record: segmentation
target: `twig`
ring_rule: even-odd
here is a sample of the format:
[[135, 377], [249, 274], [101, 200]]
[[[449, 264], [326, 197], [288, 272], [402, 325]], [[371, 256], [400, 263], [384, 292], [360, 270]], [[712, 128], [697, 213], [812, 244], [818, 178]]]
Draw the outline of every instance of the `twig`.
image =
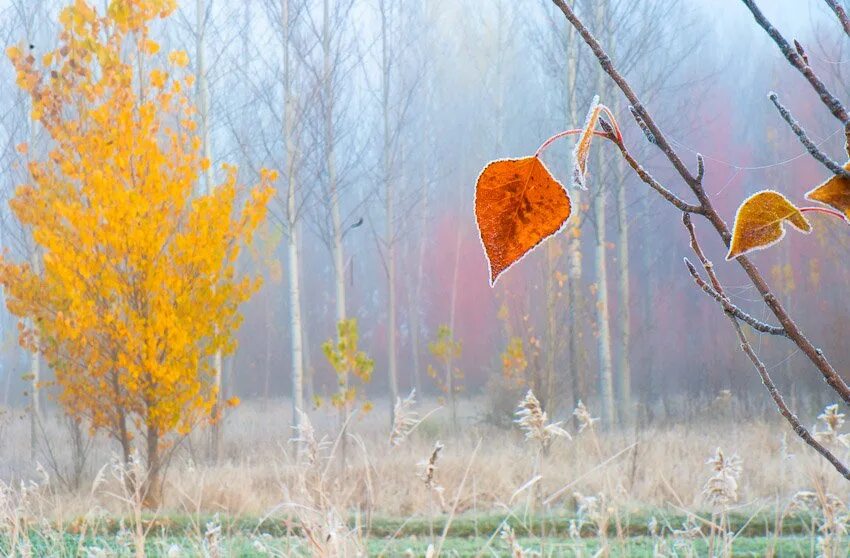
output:
[[668, 201], [680, 210], [686, 213], [703, 213], [702, 207], [697, 205], [689, 204], [668, 190], [654, 179], [634, 158], [627, 149], [622, 141], [614, 141], [620, 150], [622, 155], [628, 163], [641, 179], [641, 180], [652, 188]]
[[846, 11], [834, 0], [825, 0], [826, 4], [831, 8], [836, 15], [844, 30], [847, 35], [850, 36], [850, 18], [848, 18]]
[[850, 178], [850, 172], [841, 167], [838, 163], [832, 160], [829, 156], [822, 152], [808, 136], [805, 131], [795, 119], [787, 108], [778, 101], [778, 95], [774, 92], [770, 92], [768, 96], [783, 118], [813, 158], [820, 162], [830, 170], [834, 174]]
[[693, 265], [687, 258], [684, 258], [685, 263], [696, 284], [707, 294], [713, 298], [722, 305], [725, 312], [746, 323], [758, 332], [787, 337], [787, 335], [783, 328], [766, 324], [758, 320], [742, 310], [723, 297], [702, 279]]
[[844, 124], [850, 121], [850, 117], [841, 103], [827, 88], [813, 70], [763, 14], [754, 0], [741, 0], [750, 11], [757, 22], [777, 45], [782, 53], [791, 65], [799, 71], [807, 80], [833, 115]]
[[[850, 470], [824, 446], [813, 437], [810, 433], [800, 422], [796, 415], [789, 410], [781, 393], [773, 382], [765, 365], [756, 354], [743, 331], [737, 318], [727, 311], [727, 315], [732, 323], [741, 344], [741, 349], [749, 358], [757, 370], [766, 388], [781, 414], [788, 422], [796, 434], [831, 463], [836, 470], [847, 479], [850, 480]], [[700, 246], [692, 223], [689, 214], [684, 214], [683, 223], [688, 231], [691, 241], [691, 245], [721, 299], [729, 301], [713, 269], [713, 265], [705, 256]], [[686, 259], [691, 274], [698, 278], [696, 271]]]

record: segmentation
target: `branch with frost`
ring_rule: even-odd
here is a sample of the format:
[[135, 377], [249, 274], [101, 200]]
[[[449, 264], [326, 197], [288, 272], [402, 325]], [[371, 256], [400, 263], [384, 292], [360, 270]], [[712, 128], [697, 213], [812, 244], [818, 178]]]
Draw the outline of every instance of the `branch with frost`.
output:
[[801, 142], [812, 157], [820, 162], [834, 174], [850, 178], [850, 173], [833, 160], [819, 149], [817, 145], [810, 139], [805, 131], [799, 123], [785, 106], [780, 103], [778, 96], [775, 92], [770, 92], [768, 97], [777, 109], [781, 116]]
[[[692, 206], [663, 186], [632, 158], [621, 141], [617, 143], [623, 156], [642, 180], [674, 206], [683, 212], [689, 222], [691, 213], [702, 215], [709, 221], [727, 247], [731, 244], [731, 233], [725, 221], [713, 206], [704, 188], [705, 165], [701, 156], [697, 157], [698, 166], [696, 175], [688, 168], [644, 106], [629, 83], [618, 70], [603, 47], [564, 0], [552, 0], [594, 53], [602, 70], [611, 78], [628, 100], [633, 117], [649, 141], [660, 149], [699, 202]], [[846, 403], [850, 404], [850, 389], [821, 351], [810, 342], [774, 294], [758, 269], [747, 256], [742, 255], [735, 259], [743, 269], [786, 335], [814, 365], [828, 384]], [[789, 62], [803, 74], [835, 117], [845, 124], [850, 120], [843, 106], [830, 92], [809, 66], [804, 57], [789, 45], [781, 35], [763, 16], [753, 0], [742, 0], [762, 27], [780, 47]], [[727, 312], [740, 338], [742, 347], [761, 376], [779, 410], [794, 428], [795, 433], [826, 457], [843, 476], [847, 469], [812, 438], [785, 405], [781, 395], [772, 383], [766, 369], [750, 346], [731, 307], [724, 305], [724, 311], [732, 310], [731, 314]], [[710, 265], [706, 269], [713, 290], [722, 298], [726, 297]]]

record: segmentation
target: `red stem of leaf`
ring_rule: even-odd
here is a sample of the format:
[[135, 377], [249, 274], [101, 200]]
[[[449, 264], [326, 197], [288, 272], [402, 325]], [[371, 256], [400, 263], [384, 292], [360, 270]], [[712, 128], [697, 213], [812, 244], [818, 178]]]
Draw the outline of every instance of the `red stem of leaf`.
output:
[[[559, 133], [547, 139], [536, 151], [534, 155], [535, 157], [539, 157], [550, 145], [559, 139], [567, 136], [579, 134], [584, 130], [580, 129], [571, 129]], [[607, 138], [608, 134], [601, 131], [594, 130], [593, 134], [597, 136]], [[619, 130], [617, 130], [618, 134]]]
[[846, 216], [842, 213], [831, 209], [819, 207], [803, 207], [799, 209], [801, 213], [810, 212], [822, 213], [828, 215], [838, 218], [848, 223]]

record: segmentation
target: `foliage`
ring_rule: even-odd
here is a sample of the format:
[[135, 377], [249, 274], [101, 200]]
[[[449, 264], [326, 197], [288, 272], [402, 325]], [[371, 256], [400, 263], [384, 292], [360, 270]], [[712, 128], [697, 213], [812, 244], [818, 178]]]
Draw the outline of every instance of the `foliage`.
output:
[[462, 342], [455, 340], [451, 329], [446, 325], [440, 325], [438, 329], [436, 339], [428, 344], [430, 353], [445, 370], [442, 375], [432, 365], [428, 365], [428, 375], [434, 379], [438, 387], [443, 393], [451, 395], [458, 393], [462, 390], [461, 382], [463, 378], [462, 371], [452, 363], [462, 355]]
[[525, 352], [523, 338], [514, 336], [510, 338], [506, 348], [501, 356], [503, 372], [504, 377], [520, 384], [524, 383], [523, 376], [528, 366], [528, 362]]
[[246, 190], [237, 184], [237, 168], [223, 165], [221, 184], [206, 195], [194, 195], [201, 174], [211, 164], [201, 154], [189, 91], [194, 79], [182, 70], [189, 60], [184, 52], [171, 52], [164, 67], [157, 67], [159, 46], [149, 38], [149, 23], [174, 11], [174, 0], [111, 0], [104, 16], [83, 0], [78, 0], [60, 13], [60, 46], [39, 61], [16, 46], [7, 51], [17, 71], [17, 83], [32, 99], [32, 118], [44, 128], [52, 142], [48, 155], [29, 164], [30, 181], [18, 188], [11, 203], [14, 214], [31, 232], [43, 256], [40, 267], [4, 258], [0, 264], [0, 282], [4, 286], [9, 310], [31, 326], [20, 325], [22, 345], [44, 354], [55, 372], [60, 403], [71, 416], [88, 418], [93, 429], [105, 429], [122, 442], [126, 460], [134, 431], [145, 431], [149, 460], [156, 457], [168, 434], [184, 434], [210, 416], [218, 395], [208, 357], [217, 351], [232, 352], [235, 347], [234, 332], [242, 320], [237, 308], [259, 288], [259, 278], [237, 276], [235, 265], [241, 249], [264, 218], [275, 173], [263, 170], [259, 186]]
[[786, 221], [802, 232], [808, 233], [812, 230], [810, 224], [798, 208], [793, 205], [786, 197], [779, 193], [772, 191], [761, 191], [748, 198], [739, 208], [737, 212], [731, 245], [726, 259], [729, 260], [751, 251], [766, 248], [780, 241], [785, 235], [783, 224]]
[[[353, 318], [339, 322], [337, 328], [338, 337], [335, 344], [331, 339], [322, 344], [323, 352], [337, 375], [338, 391], [331, 396], [331, 403], [338, 409], [343, 410], [348, 409], [358, 396], [357, 387], [351, 384], [352, 376], [364, 384], [369, 383], [374, 367], [374, 361], [364, 352], [358, 349], [359, 334], [357, 320]], [[365, 410], [371, 409], [371, 404], [367, 402], [363, 404]]]
[[479, 177], [475, 200], [475, 211], [481, 237], [490, 265], [490, 281], [493, 286], [499, 275], [539, 244], [544, 239], [560, 231], [572, 211], [570, 199], [563, 187], [551, 174], [540, 159], [535, 156], [518, 159], [494, 161], [485, 168]]

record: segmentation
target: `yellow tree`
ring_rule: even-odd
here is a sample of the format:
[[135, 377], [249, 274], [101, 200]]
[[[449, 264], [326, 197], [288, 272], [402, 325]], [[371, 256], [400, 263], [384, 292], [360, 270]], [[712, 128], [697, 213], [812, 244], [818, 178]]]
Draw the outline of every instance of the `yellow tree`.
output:
[[149, 469], [145, 489], [158, 486], [165, 451], [200, 422], [213, 419], [218, 396], [209, 360], [213, 353], [235, 349], [233, 334], [241, 319], [237, 308], [259, 288], [259, 278], [237, 276], [234, 265], [240, 251], [264, 217], [275, 174], [263, 170], [259, 186], [247, 190], [237, 186], [237, 169], [224, 165], [222, 182], [207, 195], [193, 196], [194, 186], [210, 163], [202, 154], [189, 95], [193, 78], [183, 70], [188, 60], [183, 51], [162, 55], [149, 34], [148, 24], [174, 10], [174, 0], [111, 0], [104, 15], [82, 0], [62, 10], [59, 48], [37, 60], [14, 46], [8, 50], [19, 84], [32, 98], [32, 116], [51, 137], [50, 153], [29, 163], [30, 182], [19, 187], [10, 205], [20, 222], [30, 228], [44, 258], [38, 270], [27, 262], [0, 261], [0, 283], [5, 288], [9, 310], [21, 318], [21, 343], [43, 354], [54, 371], [59, 401], [70, 416], [87, 419], [93, 429], [109, 432], [121, 445], [125, 461], [139, 447]]

